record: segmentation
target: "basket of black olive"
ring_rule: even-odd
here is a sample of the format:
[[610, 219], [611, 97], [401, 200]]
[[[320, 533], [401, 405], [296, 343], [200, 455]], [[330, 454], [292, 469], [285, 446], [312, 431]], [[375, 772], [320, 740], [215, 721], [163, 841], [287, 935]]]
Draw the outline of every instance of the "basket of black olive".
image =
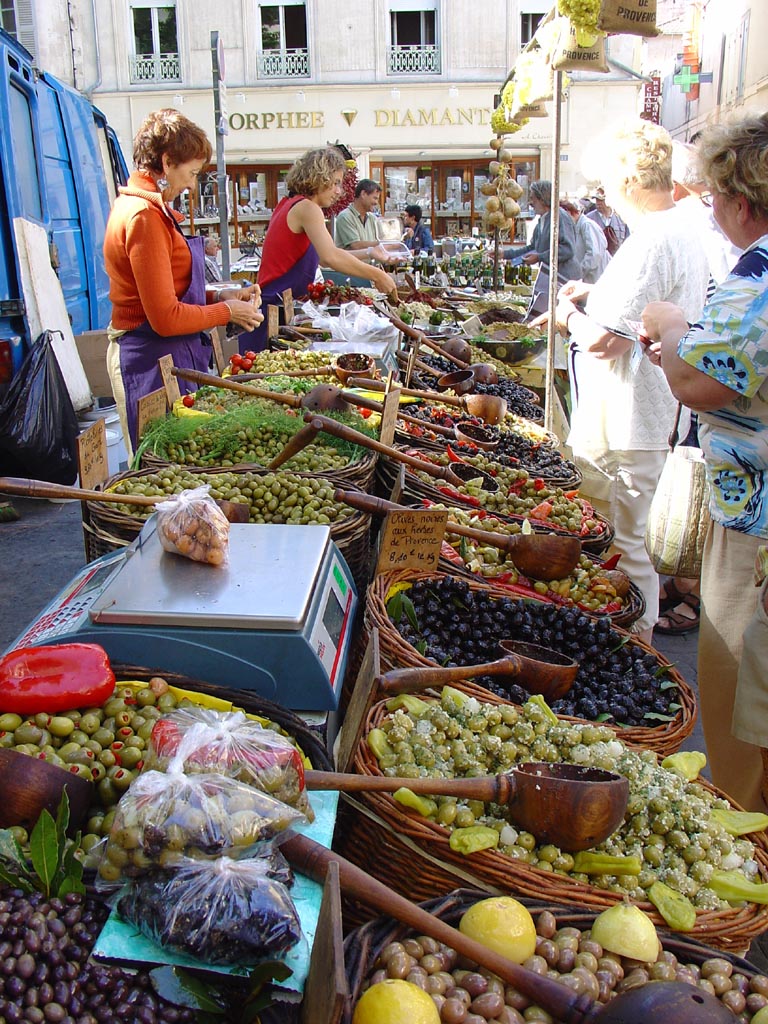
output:
[[152, 509], [130, 504], [131, 494], [164, 497], [210, 483], [212, 497], [247, 505], [249, 510], [249, 522], [329, 526], [332, 538], [344, 556], [359, 588], [364, 588], [368, 580], [370, 544], [370, 516], [333, 501], [333, 489], [339, 486], [349, 486], [348, 482], [334, 478], [294, 473], [281, 469], [271, 473], [261, 468], [234, 467], [229, 470], [208, 470], [204, 468], [167, 465], [156, 470], [127, 471], [108, 478], [102, 489], [127, 495], [125, 504], [91, 501], [86, 503], [87, 517], [83, 525], [88, 560], [127, 545], [137, 537]]
[[[441, 469], [464, 474], [463, 481], [443, 481], [408, 465], [403, 476], [402, 500], [413, 504], [420, 501], [443, 504], [492, 516], [509, 525], [511, 533], [520, 533], [526, 520], [534, 531], [578, 535], [584, 551], [600, 555], [609, 548], [615, 535], [612, 524], [585, 499], [580, 497], [577, 492], [546, 481], [517, 466], [507, 466], [487, 456], [496, 453], [467, 453], [459, 457], [452, 447], [440, 453], [398, 446], [398, 450]], [[382, 455], [377, 466], [376, 491], [383, 496], [389, 496], [400, 473], [400, 462]]]
[[[540, 404], [539, 396], [530, 389], [505, 376], [501, 376], [496, 384], [487, 384], [475, 383], [472, 393], [493, 395], [505, 399], [508, 405], [508, 411], [538, 423], [542, 422], [544, 418], [544, 411]], [[422, 355], [420, 360], [438, 372], [444, 374], [454, 371], [457, 367], [448, 360], [438, 355]]]
[[[382, 665], [385, 669], [405, 667], [470, 665], [486, 663], [498, 657], [497, 641], [509, 638], [550, 648], [580, 664], [571, 691], [551, 705], [554, 713], [571, 718], [605, 723], [626, 743], [646, 747], [664, 755], [674, 753], [693, 729], [697, 712], [694, 691], [661, 654], [613, 623], [609, 617], [592, 618], [577, 608], [560, 607], [554, 603], [520, 598], [492, 584], [445, 574], [400, 572], [378, 575], [368, 588], [364, 622], [368, 632], [377, 625]], [[529, 695], [519, 684], [502, 682], [499, 677], [486, 677], [462, 684], [484, 701], [490, 693], [520, 705]]]
[[[641, 964], [617, 953], [609, 952], [593, 940], [590, 934], [596, 915], [554, 903], [521, 898], [535, 925], [535, 952], [526, 965], [535, 970], [554, 972], [559, 980], [603, 1004], [620, 993], [652, 981], [683, 981], [716, 995], [737, 1019], [748, 1021], [768, 1002], [768, 978], [747, 960], [732, 953], [716, 951], [701, 942], [659, 929], [660, 950], [655, 962]], [[466, 1021], [471, 1013], [481, 1020], [503, 1021], [507, 1024], [522, 1024], [526, 1020], [552, 1021], [533, 1002], [486, 971], [461, 962], [455, 951], [426, 936], [418, 935], [388, 916], [366, 921], [345, 936], [344, 959], [349, 996], [341, 1024], [350, 1024], [357, 1001], [369, 986], [389, 978], [405, 977], [433, 996], [442, 1021]], [[481, 890], [462, 888], [421, 904], [423, 910], [456, 928], [464, 914], [489, 894]]]
[[[492, 697], [484, 701], [463, 684], [443, 687], [438, 696], [405, 694], [373, 703], [352, 763], [356, 774], [404, 778], [471, 778], [505, 773], [528, 761], [560, 762], [611, 771], [628, 779], [628, 800], [624, 820], [605, 841], [590, 849], [574, 852], [536, 835], [535, 824], [519, 825], [513, 804], [415, 794], [403, 783], [398, 793], [366, 792], [356, 798], [366, 817], [368, 851], [358, 840], [348, 857], [363, 855], [360, 864], [405, 895], [431, 889], [434, 897], [446, 892], [442, 879], [435, 882], [434, 865], [447, 869], [485, 890], [547, 899], [598, 911], [630, 899], [663, 928], [667, 917], [679, 929], [718, 948], [743, 951], [768, 924], [764, 882], [768, 877], [768, 842], [759, 822], [734, 823], [750, 818], [722, 792], [684, 767], [685, 754], [661, 761], [655, 751], [627, 745], [602, 723], [579, 723], [556, 716], [537, 696], [519, 707]], [[396, 862], [380, 863], [379, 852], [390, 833], [410, 849], [407, 872]], [[574, 813], [566, 797], [562, 815]]]

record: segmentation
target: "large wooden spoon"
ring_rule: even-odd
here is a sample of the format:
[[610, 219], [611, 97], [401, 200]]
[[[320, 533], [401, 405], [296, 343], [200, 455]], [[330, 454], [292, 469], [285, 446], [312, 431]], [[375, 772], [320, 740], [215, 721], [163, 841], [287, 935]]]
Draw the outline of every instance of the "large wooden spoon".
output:
[[670, 1024], [733, 1024], [733, 1013], [714, 996], [689, 984], [676, 982], [655, 982], [623, 992], [604, 1006], [548, 977], [540, 975], [508, 960], [434, 916], [340, 856], [304, 835], [290, 835], [281, 845], [281, 851], [295, 868], [322, 884], [331, 863], [338, 865], [340, 882], [346, 895], [398, 920], [418, 934], [425, 934], [457, 951], [469, 961], [486, 968], [544, 1009], [554, 1018], [566, 1024]]
[[[445, 532], [464, 536], [508, 553], [517, 567], [524, 575], [534, 579], [564, 579], [578, 563], [582, 548], [580, 540], [576, 537], [536, 533], [512, 535], [480, 530], [454, 522], [449, 519]], [[361, 492], [338, 489], [334, 492], [334, 498], [369, 514], [382, 516], [391, 511], [402, 511], [405, 506]]]
[[559, 699], [570, 690], [578, 670], [578, 663], [550, 649], [537, 645], [509, 639], [497, 642], [503, 656], [494, 661], [470, 666], [441, 667], [429, 666], [395, 669], [380, 677], [379, 686], [384, 693], [391, 694], [420, 691], [473, 677], [486, 675], [497, 676], [507, 683], [517, 683], [530, 693], [541, 694], [549, 702]]
[[[414, 389], [403, 388], [401, 393], [413, 397], [417, 397], [423, 400], [460, 408], [471, 415], [475, 416], [492, 425], [503, 422], [508, 406], [506, 400], [495, 395], [477, 394], [468, 394], [460, 396], [447, 395], [441, 392], [422, 391]], [[385, 386], [382, 382], [370, 381], [366, 389], [375, 391], [384, 390]], [[349, 378], [348, 385], [355, 387], [362, 387], [366, 386], [361, 378]]]
[[508, 772], [492, 776], [468, 778], [403, 778], [316, 771], [305, 771], [305, 787], [310, 790], [338, 790], [344, 792], [394, 792], [404, 787], [418, 794], [434, 796], [452, 796], [462, 800], [473, 799], [507, 805], [509, 817], [514, 824], [531, 833], [542, 843], [550, 843], [563, 850], [573, 852], [592, 848], [607, 839], [624, 820], [628, 797], [628, 781], [625, 777], [602, 770], [569, 764], [536, 762], [520, 764]]

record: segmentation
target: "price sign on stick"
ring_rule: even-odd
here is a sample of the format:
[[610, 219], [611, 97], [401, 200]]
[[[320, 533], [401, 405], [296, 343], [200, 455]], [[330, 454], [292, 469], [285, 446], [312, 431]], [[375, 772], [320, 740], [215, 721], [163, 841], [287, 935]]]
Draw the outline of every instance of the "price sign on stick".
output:
[[177, 378], [170, 372], [174, 365], [173, 358], [171, 355], [166, 355], [158, 359], [158, 366], [160, 371], [167, 397], [168, 406], [172, 408], [174, 403], [180, 398], [180, 390]]
[[293, 321], [295, 313], [292, 291], [290, 288], [284, 290], [282, 294], [282, 298], [286, 324], [291, 324]]
[[221, 339], [220, 328], [214, 327], [210, 333], [214, 362], [220, 377], [227, 365], [228, 361], [224, 356]]
[[416, 360], [418, 356], [418, 343], [414, 342], [410, 348], [407, 365], [405, 386], [409, 388], [411, 387], [412, 376]]
[[109, 474], [108, 465], [108, 455], [106, 439], [106, 427], [104, 419], [99, 419], [77, 437], [77, 456], [80, 487], [84, 489], [93, 489], [106, 480]]
[[343, 772], [352, 770], [352, 764], [364, 730], [366, 716], [369, 708], [375, 697], [377, 677], [381, 675], [381, 669], [378, 628], [373, 626], [371, 633], [344, 718], [344, 724], [340, 734], [336, 752], [336, 760], [337, 770]]
[[377, 574], [397, 569], [410, 569], [434, 571], [437, 567], [448, 516], [447, 510], [425, 509], [410, 509], [387, 513], [382, 533], [376, 570]]
[[393, 485], [388, 500], [394, 503], [399, 503], [405, 488], [405, 474], [406, 468], [404, 464], [400, 463], [398, 467]]
[[168, 409], [166, 389], [161, 388], [138, 399], [137, 406], [137, 437], [141, 438], [148, 424], [153, 420], [165, 417]]
[[382, 443], [390, 446], [393, 444], [399, 408], [399, 401], [401, 392], [401, 388], [395, 388], [387, 393], [384, 398], [379, 438]]
[[267, 336], [270, 341], [277, 338], [279, 330], [279, 307], [270, 304], [267, 309]]

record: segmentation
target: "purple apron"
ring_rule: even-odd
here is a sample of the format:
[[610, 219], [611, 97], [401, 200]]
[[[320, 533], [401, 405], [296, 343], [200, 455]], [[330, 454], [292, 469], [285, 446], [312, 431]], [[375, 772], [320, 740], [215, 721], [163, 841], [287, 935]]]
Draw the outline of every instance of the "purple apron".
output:
[[261, 310], [265, 319], [254, 331], [244, 332], [238, 336], [238, 344], [240, 353], [250, 350], [258, 352], [266, 350], [268, 343], [267, 306], [272, 305], [282, 306], [282, 292], [289, 287], [295, 297], [305, 294], [308, 285], [314, 281], [319, 263], [319, 256], [311, 243], [304, 255], [283, 275], [271, 281], [262, 290]]
[[[120, 367], [125, 391], [127, 419], [132, 446], [137, 449], [137, 400], [164, 385], [157, 363], [158, 359], [169, 354], [173, 357], [174, 365], [182, 368], [208, 372], [210, 349], [203, 345], [203, 332], [167, 337], [159, 336], [147, 321], [119, 337]], [[190, 285], [179, 301], [189, 304], [202, 306], [206, 304], [204, 238], [200, 236], [184, 238], [190, 250], [192, 265]], [[196, 390], [196, 385], [177, 378], [181, 394]]]

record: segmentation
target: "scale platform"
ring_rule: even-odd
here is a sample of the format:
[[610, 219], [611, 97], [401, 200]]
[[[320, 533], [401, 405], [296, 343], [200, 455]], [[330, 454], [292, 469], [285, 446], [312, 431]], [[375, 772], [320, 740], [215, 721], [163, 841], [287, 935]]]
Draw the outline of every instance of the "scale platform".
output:
[[206, 566], [163, 551], [152, 516], [132, 545], [87, 565], [10, 647], [89, 641], [101, 645], [113, 661], [171, 671], [219, 685], [249, 690], [290, 709], [314, 712], [334, 710], [338, 705], [358, 598], [352, 576], [327, 527], [231, 524], [228, 566]]

